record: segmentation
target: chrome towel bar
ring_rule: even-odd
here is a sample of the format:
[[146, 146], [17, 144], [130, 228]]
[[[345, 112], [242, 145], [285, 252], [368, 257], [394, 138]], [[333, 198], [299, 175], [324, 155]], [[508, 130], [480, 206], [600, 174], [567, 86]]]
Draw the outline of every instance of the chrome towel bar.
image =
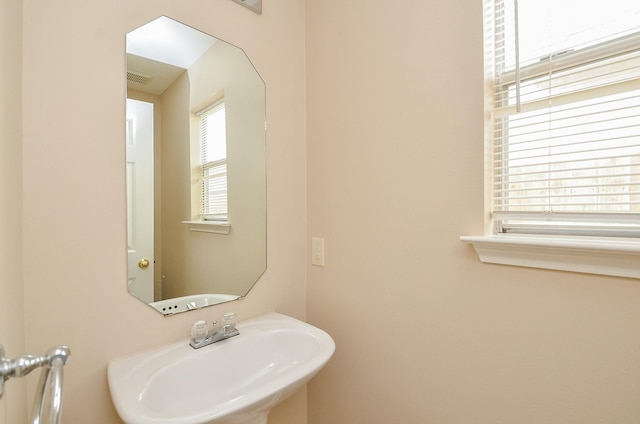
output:
[[11, 378], [25, 376], [37, 368], [43, 367], [40, 377], [33, 407], [33, 424], [41, 424], [44, 407], [44, 399], [48, 397], [51, 404], [49, 421], [53, 424], [59, 424], [61, 420], [62, 396], [62, 369], [70, 355], [70, 349], [64, 345], [51, 348], [43, 356], [24, 355], [14, 359], [6, 359], [4, 349], [0, 344], [0, 399], [3, 394], [4, 382]]

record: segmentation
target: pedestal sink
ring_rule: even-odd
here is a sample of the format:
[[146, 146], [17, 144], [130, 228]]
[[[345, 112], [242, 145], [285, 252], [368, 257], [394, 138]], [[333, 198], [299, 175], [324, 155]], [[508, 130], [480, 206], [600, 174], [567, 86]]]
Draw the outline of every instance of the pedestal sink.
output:
[[308, 382], [330, 359], [335, 349], [334, 341], [327, 333], [313, 326], [282, 314], [273, 313], [239, 323], [237, 327], [240, 332], [238, 336], [195, 350], [189, 346], [189, 339], [110, 361], [108, 368], [108, 383], [113, 402], [120, 417], [128, 424], [266, 424], [270, 409]]

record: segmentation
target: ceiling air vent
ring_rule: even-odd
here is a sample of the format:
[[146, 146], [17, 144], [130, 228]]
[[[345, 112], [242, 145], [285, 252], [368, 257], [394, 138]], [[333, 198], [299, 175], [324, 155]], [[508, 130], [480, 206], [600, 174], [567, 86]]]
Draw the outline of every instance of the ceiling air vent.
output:
[[127, 71], [127, 80], [130, 82], [143, 85], [146, 85], [152, 78], [151, 76], [140, 73], [133, 71]]

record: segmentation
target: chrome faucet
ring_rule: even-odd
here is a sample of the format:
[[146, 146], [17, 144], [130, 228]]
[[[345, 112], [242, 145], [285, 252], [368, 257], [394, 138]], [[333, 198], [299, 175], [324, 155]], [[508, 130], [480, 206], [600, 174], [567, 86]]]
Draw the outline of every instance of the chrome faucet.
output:
[[189, 344], [192, 348], [196, 349], [227, 339], [236, 336], [240, 334], [236, 326], [235, 317], [235, 313], [228, 313], [224, 315], [222, 328], [219, 327], [217, 321], [213, 321], [210, 331], [208, 328], [205, 321], [199, 321], [193, 324], [191, 331], [191, 339]]

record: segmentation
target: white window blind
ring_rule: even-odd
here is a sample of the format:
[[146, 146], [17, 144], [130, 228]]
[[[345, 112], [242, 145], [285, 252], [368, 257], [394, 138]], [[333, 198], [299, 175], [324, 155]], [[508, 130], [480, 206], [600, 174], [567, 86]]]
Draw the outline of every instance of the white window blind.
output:
[[214, 221], [228, 221], [227, 170], [225, 103], [221, 101], [199, 113], [201, 129], [200, 133], [201, 141], [201, 212], [203, 220]]
[[640, 0], [609, 0], [601, 2], [589, 2], [570, 0], [485, 0], [485, 72], [487, 77], [488, 109], [487, 137], [490, 147], [492, 213], [497, 232], [508, 233], [588, 235], [640, 237]]

